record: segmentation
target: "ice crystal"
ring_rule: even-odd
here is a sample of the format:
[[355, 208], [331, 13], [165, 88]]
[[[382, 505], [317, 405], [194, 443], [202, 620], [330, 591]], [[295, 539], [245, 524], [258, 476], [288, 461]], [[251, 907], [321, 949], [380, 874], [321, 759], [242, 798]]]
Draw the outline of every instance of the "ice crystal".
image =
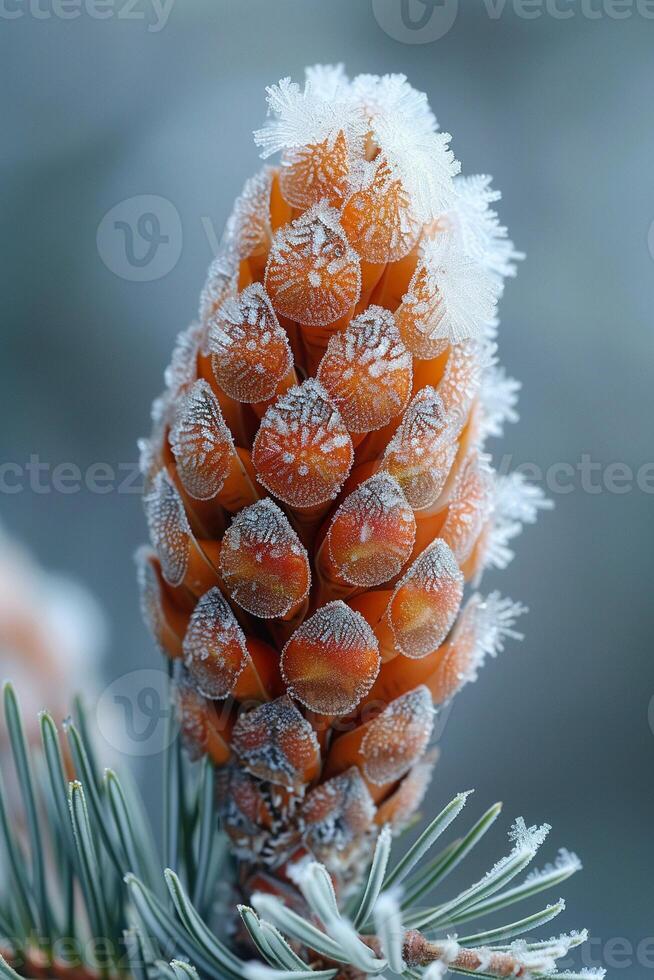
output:
[[452, 208], [448, 216], [451, 223], [460, 238], [467, 253], [480, 262], [493, 277], [501, 289], [505, 278], [516, 276], [516, 262], [524, 258], [524, 254], [516, 250], [505, 227], [501, 225], [497, 213], [489, 206], [501, 199], [501, 193], [490, 188], [492, 177], [486, 175], [458, 176], [454, 181], [455, 195]]
[[448, 504], [446, 518], [440, 534], [450, 547], [460, 566], [469, 558], [492, 508], [494, 483], [493, 474], [488, 464], [488, 458], [475, 448], [465, 457], [460, 466]]
[[541, 487], [530, 483], [519, 470], [511, 474], [496, 476], [492, 503], [492, 514], [489, 528], [481, 544], [481, 567], [505, 568], [514, 559], [514, 553], [509, 543], [521, 533], [524, 524], [534, 524], [540, 510], [547, 510], [553, 508], [553, 502], [546, 498]]
[[577, 855], [562, 847], [558, 852], [555, 862], [547, 864], [541, 869], [532, 869], [525, 878], [525, 882], [533, 884], [544, 881], [551, 877], [562, 875], [568, 876], [582, 869], [582, 864]]
[[458, 436], [466, 423], [472, 405], [480, 390], [484, 373], [494, 356], [494, 345], [488, 342], [471, 339], [451, 345], [443, 377], [438, 386], [438, 393], [448, 414], [451, 437]]
[[479, 262], [465, 252], [454, 236], [446, 233], [441, 233], [433, 238], [427, 238], [422, 245], [423, 260], [441, 299], [440, 316], [437, 324], [430, 335], [434, 338], [443, 338], [455, 343], [470, 338], [483, 336], [487, 325], [494, 323], [499, 290], [497, 285]]
[[[509, 833], [509, 838], [514, 844], [514, 850], [512, 854], [524, 852], [534, 856], [548, 835], [551, 828], [549, 824], [535, 825], [528, 828], [523, 818], [521, 817], [516, 819]], [[506, 859], [502, 859], [495, 868], [504, 863]]]
[[522, 640], [522, 634], [514, 629], [516, 619], [527, 611], [524, 606], [507, 598], [502, 598], [498, 592], [492, 592], [485, 598], [477, 593], [473, 594], [464, 608], [453, 632], [452, 639], [441, 666], [442, 678], [448, 678], [452, 694], [464, 684], [475, 681], [487, 655], [493, 657], [503, 650], [506, 639]]
[[232, 212], [226, 224], [223, 242], [223, 248], [234, 255], [237, 260], [245, 259], [255, 254], [264, 254], [271, 240], [271, 232], [269, 216], [270, 210], [270, 199], [274, 170], [270, 167], [264, 167], [258, 174], [247, 179], [241, 193], [235, 201]]
[[264, 158], [282, 150], [318, 144], [342, 131], [351, 139], [362, 138], [365, 132], [365, 120], [351, 92], [341, 66], [334, 68], [317, 66], [309, 71], [303, 88], [287, 77], [266, 88], [268, 107], [271, 118], [265, 127], [254, 132], [254, 138]]
[[482, 377], [479, 395], [482, 410], [479, 414], [480, 438], [484, 440], [489, 437], [502, 437], [505, 423], [516, 423], [519, 417], [516, 409], [521, 383], [508, 375], [502, 366], [493, 364], [485, 370]]
[[179, 396], [187, 386], [191, 384], [197, 376], [196, 360], [200, 345], [202, 334], [202, 326], [197, 323], [192, 323], [189, 327], [179, 333], [175, 343], [170, 364], [163, 373], [169, 399], [173, 400]]
[[408, 193], [414, 215], [422, 222], [434, 221], [451, 204], [453, 193], [452, 179], [461, 169], [449, 146], [450, 134], [438, 132], [436, 120], [430, 109], [425, 95], [412, 88], [403, 74], [381, 76], [367, 75], [354, 79], [352, 89], [369, 117], [373, 138], [385, 160], [389, 163], [394, 178], [400, 181]]
[[382, 466], [398, 482], [414, 510], [421, 510], [431, 505], [438, 498], [452, 465], [455, 451], [450, 435], [450, 419], [440, 394], [430, 385], [418, 392], [408, 407], [397, 430], [385, 451]]
[[200, 296], [199, 317], [202, 324], [206, 324], [209, 319], [228, 297], [236, 293], [238, 277], [237, 262], [234, 254], [229, 252], [221, 252], [212, 262], [208, 271], [206, 281]]

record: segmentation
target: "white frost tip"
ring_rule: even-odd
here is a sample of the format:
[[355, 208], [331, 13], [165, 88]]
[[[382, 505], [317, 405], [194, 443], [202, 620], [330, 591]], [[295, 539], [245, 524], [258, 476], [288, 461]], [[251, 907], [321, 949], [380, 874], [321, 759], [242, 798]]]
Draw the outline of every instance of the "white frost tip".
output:
[[520, 471], [507, 475], [496, 475], [492, 498], [492, 512], [490, 526], [481, 547], [481, 567], [504, 569], [513, 559], [514, 553], [509, 543], [522, 532], [523, 524], [534, 524], [540, 511], [553, 509], [553, 501], [546, 498], [543, 490], [540, 486], [530, 483]]
[[292, 357], [287, 335], [279, 323], [266, 292], [260, 283], [253, 283], [237, 296], [228, 298], [211, 319], [206, 348], [212, 356], [212, 366], [215, 377], [222, 389], [231, 397], [239, 401], [253, 403], [273, 398], [279, 383], [292, 368]]
[[494, 592], [485, 598], [478, 593], [472, 594], [455, 625], [451, 641], [451, 648], [454, 654], [450, 667], [455, 673], [451, 679], [456, 690], [476, 680], [487, 656], [494, 657], [503, 650], [506, 639], [522, 640], [524, 636], [513, 628], [518, 617], [527, 611], [526, 607], [507, 598], [502, 598], [498, 592]]
[[434, 238], [426, 239], [422, 247], [422, 259], [442, 299], [443, 314], [431, 339], [441, 337], [455, 343], [471, 338], [484, 337], [485, 327], [496, 319], [497, 304], [500, 289], [480, 263], [466, 253], [453, 236], [442, 232]]
[[231, 609], [216, 586], [204, 594], [194, 608], [183, 643], [184, 661], [200, 693], [211, 699], [224, 699], [231, 693], [248, 660], [245, 637]]
[[508, 835], [510, 840], [514, 842], [514, 851], [524, 851], [533, 855], [536, 853], [545, 840], [551, 829], [550, 825], [545, 823], [539, 826], [535, 825], [527, 827], [523, 817], [519, 817], [515, 821]]
[[170, 444], [176, 461], [179, 477], [189, 495], [196, 499], [208, 500], [216, 496], [222, 488], [229, 471], [230, 461], [234, 450], [232, 436], [223, 418], [218, 401], [211, 387], [204, 379], [199, 379], [188, 389], [178, 403], [175, 421], [170, 433]]
[[485, 174], [466, 177], [457, 177], [454, 182], [455, 199], [448, 217], [450, 224], [460, 238], [466, 251], [480, 262], [501, 287], [505, 278], [516, 276], [516, 262], [525, 258], [524, 254], [516, 250], [514, 244], [508, 237], [507, 229], [501, 225], [497, 213], [489, 206], [500, 199], [501, 193], [490, 188], [491, 178]]
[[281, 150], [286, 150], [316, 144], [333, 137], [341, 130], [352, 140], [362, 140], [365, 133], [365, 119], [351, 92], [348, 81], [340, 65], [335, 68], [318, 66], [307, 70], [307, 78], [302, 88], [288, 77], [283, 78], [277, 83], [266, 88], [268, 108], [270, 117], [266, 126], [254, 132], [255, 143], [261, 148], [261, 155], [264, 159]]
[[560, 881], [581, 870], [583, 866], [581, 861], [578, 856], [574, 853], [564, 848], [560, 849], [554, 862], [546, 865], [541, 869], [533, 869], [527, 876], [525, 881], [534, 883], [542, 880], [553, 879]]
[[479, 398], [482, 409], [480, 423], [482, 441], [489, 437], [502, 437], [505, 423], [516, 423], [519, 418], [517, 410], [518, 394], [522, 387], [521, 382], [507, 375], [503, 367], [493, 363], [484, 372], [479, 393]]

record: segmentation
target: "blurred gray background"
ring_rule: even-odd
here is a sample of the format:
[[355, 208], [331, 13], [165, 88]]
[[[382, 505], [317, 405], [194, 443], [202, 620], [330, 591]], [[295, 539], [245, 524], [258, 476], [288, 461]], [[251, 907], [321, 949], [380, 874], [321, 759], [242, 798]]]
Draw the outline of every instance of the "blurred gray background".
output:
[[[278, 0], [173, 0], [167, 17], [147, 0], [112, 0], [98, 8], [6, 0], [0, 20], [2, 157], [1, 176], [3, 315], [0, 367], [0, 460], [25, 464], [33, 453], [46, 463], [131, 465], [177, 331], [195, 316], [198, 291], [231, 201], [258, 162], [250, 131], [264, 118], [263, 86], [316, 61], [344, 61], [350, 73], [402, 71], [428, 96], [467, 173], [490, 172], [505, 194], [500, 213], [528, 258], [503, 300], [500, 351], [508, 370], [524, 382], [520, 420], [493, 449], [541, 468], [592, 460], [591, 485], [581, 471], [554, 473], [572, 492], [555, 494], [556, 508], [520, 539], [515, 564], [485, 583], [529, 604], [525, 643], [511, 645], [456, 702], [442, 739], [443, 757], [430, 795], [430, 809], [460, 789], [477, 787], [470, 818], [495, 799], [505, 800], [505, 816], [553, 823], [549, 855], [561, 842], [581, 853], [587, 869], [564, 888], [569, 900], [564, 925], [589, 925], [595, 938], [592, 958], [604, 951], [614, 973], [648, 977], [654, 969], [654, 944], [636, 946], [654, 932], [652, 769], [654, 738], [647, 717], [654, 684], [650, 643], [653, 533], [652, 356], [654, 212], [654, 23], [647, 3], [559, 3], [574, 15], [562, 20], [549, 5], [463, 1], [450, 30], [434, 40], [379, 0]], [[46, 562], [85, 581], [105, 605], [112, 626], [107, 678], [158, 662], [139, 617], [131, 555], [145, 534], [139, 496], [133, 493], [40, 493], [0, 494], [0, 518]], [[181, 248], [149, 283], [121, 277], [120, 256], [96, 238], [103, 215], [120, 201], [153, 194], [170, 201], [182, 225], [171, 246]], [[611, 485], [611, 463], [625, 463], [635, 475], [631, 485]], [[413, 0], [415, 18], [445, 17], [446, 11]], [[487, 860], [505, 846], [498, 832]]]

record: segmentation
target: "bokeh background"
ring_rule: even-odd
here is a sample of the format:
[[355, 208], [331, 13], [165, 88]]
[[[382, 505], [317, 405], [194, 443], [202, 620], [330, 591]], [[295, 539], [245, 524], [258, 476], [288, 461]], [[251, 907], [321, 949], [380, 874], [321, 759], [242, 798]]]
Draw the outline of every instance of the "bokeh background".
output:
[[[488, 583], [530, 606], [523, 645], [512, 644], [456, 702], [441, 739], [443, 755], [428, 803], [431, 809], [460, 789], [476, 786], [475, 815], [496, 798], [505, 800], [505, 814], [554, 824], [552, 839], [581, 852], [587, 870], [567, 885], [566, 925], [588, 924], [593, 933], [592, 959], [605, 953], [615, 975], [648, 976], [654, 971], [654, 944], [637, 946], [654, 932], [652, 784], [654, 673], [651, 654], [654, 457], [652, 444], [654, 221], [654, 21], [642, 15], [648, 4], [560, 3], [574, 15], [560, 20], [543, 3], [540, 16], [525, 18], [516, 3], [461, 2], [449, 32], [434, 40], [405, 25], [383, 0], [245, 0], [173, 0], [166, 16], [147, 0], [110, 2], [100, 19], [83, 7], [68, 20], [72, 8], [6, 0], [0, 20], [2, 162], [1, 169], [3, 316], [0, 364], [0, 462], [74, 463], [82, 469], [103, 461], [123, 475], [136, 458], [135, 438], [148, 429], [148, 414], [177, 331], [195, 315], [198, 292], [232, 199], [258, 163], [250, 131], [264, 118], [263, 86], [316, 61], [344, 61], [350, 73], [400, 71], [427, 94], [467, 173], [490, 172], [505, 194], [500, 213], [528, 258], [503, 299], [500, 351], [508, 370], [524, 382], [520, 420], [494, 448], [520, 463], [534, 464], [570, 488], [519, 542], [515, 564]], [[45, 478], [51, 492], [0, 493], [0, 519], [46, 563], [84, 581], [103, 602], [111, 626], [106, 681], [133, 669], [157, 667], [157, 658], [140, 620], [131, 555], [145, 534], [139, 496], [133, 492], [58, 493]], [[139, 195], [157, 195], [170, 202], [181, 223], [173, 236], [180, 257], [152, 281], [136, 281], [97, 230], [107, 210]], [[613, 462], [632, 467], [632, 485], [610, 486]], [[140, 770], [147, 793], [155, 792], [155, 765]], [[411, 0], [416, 17], [431, 15], [421, 0]], [[593, 465], [585, 477], [576, 469], [586, 455]], [[560, 462], [575, 468], [573, 473], [549, 469]]]

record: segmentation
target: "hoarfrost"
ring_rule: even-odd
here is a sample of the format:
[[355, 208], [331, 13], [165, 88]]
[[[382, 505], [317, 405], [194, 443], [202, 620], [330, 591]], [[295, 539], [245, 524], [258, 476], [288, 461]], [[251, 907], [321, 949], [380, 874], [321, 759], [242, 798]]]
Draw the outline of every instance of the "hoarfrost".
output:
[[201, 323], [206, 324], [209, 319], [228, 297], [236, 293], [238, 280], [238, 263], [233, 253], [220, 253], [212, 262], [208, 269], [206, 281], [200, 296], [199, 315]]
[[501, 225], [497, 213], [489, 206], [501, 199], [501, 193], [490, 188], [492, 179], [489, 175], [458, 176], [454, 182], [455, 195], [448, 219], [460, 238], [467, 253], [481, 262], [502, 289], [505, 278], [516, 276], [516, 262], [525, 258], [524, 254], [516, 250], [513, 242], [509, 239], [507, 228]]
[[264, 254], [269, 246], [272, 235], [270, 224], [270, 198], [274, 169], [270, 167], [264, 167], [255, 175], [247, 179], [241, 193], [236, 199], [231, 214], [227, 221], [222, 245], [226, 252], [234, 256], [233, 263], [259, 254]]
[[431, 338], [445, 338], [454, 344], [473, 337], [484, 337], [485, 327], [496, 320], [499, 287], [481, 264], [462, 249], [453, 235], [441, 232], [435, 238], [426, 238], [422, 244], [422, 259], [441, 300], [438, 322], [430, 334]]
[[153, 565], [154, 554], [147, 546], [141, 546], [135, 554], [135, 561], [137, 568], [137, 579], [140, 596], [140, 608], [143, 620], [156, 644], [160, 647], [159, 637], [165, 622], [161, 602], [161, 588], [158, 576]]
[[433, 387], [427, 386], [418, 392], [406, 410], [399, 427], [385, 450], [382, 465], [398, 482], [414, 510], [424, 509], [432, 504], [440, 494], [456, 454], [456, 448], [451, 439], [450, 419], [441, 396]]
[[489, 437], [499, 437], [503, 435], [505, 423], [516, 423], [519, 418], [516, 408], [518, 401], [518, 394], [522, 386], [520, 382], [506, 374], [505, 368], [494, 363], [483, 372], [479, 394], [481, 409], [479, 422], [480, 426], [480, 434], [482, 441]]
[[261, 156], [265, 158], [279, 151], [317, 144], [334, 137], [340, 130], [353, 142], [361, 141], [365, 133], [365, 119], [352, 94], [341, 66], [334, 68], [317, 66], [313, 69], [308, 69], [305, 83], [302, 88], [288, 77], [282, 78], [277, 84], [266, 87], [267, 99], [270, 118], [267, 125], [254, 133], [255, 142], [261, 149]]
[[302, 809], [302, 817], [307, 843], [318, 856], [327, 855], [334, 851], [338, 852], [349, 848], [359, 836], [365, 834], [374, 818], [376, 808], [360, 772], [355, 766], [348, 771], [325, 782], [310, 792]]
[[480, 561], [480, 571], [489, 567], [505, 569], [515, 556], [509, 543], [522, 532], [524, 523], [533, 524], [537, 519], [538, 513], [543, 510], [553, 509], [553, 502], [546, 498], [541, 487], [530, 483], [519, 470], [510, 475], [496, 475], [492, 501], [492, 513], [489, 526], [482, 542]]
[[320, 750], [315, 732], [288, 697], [285, 696], [240, 715], [232, 733], [232, 746], [248, 771], [258, 778], [291, 788], [298, 789], [305, 781], [305, 773], [318, 765]]

